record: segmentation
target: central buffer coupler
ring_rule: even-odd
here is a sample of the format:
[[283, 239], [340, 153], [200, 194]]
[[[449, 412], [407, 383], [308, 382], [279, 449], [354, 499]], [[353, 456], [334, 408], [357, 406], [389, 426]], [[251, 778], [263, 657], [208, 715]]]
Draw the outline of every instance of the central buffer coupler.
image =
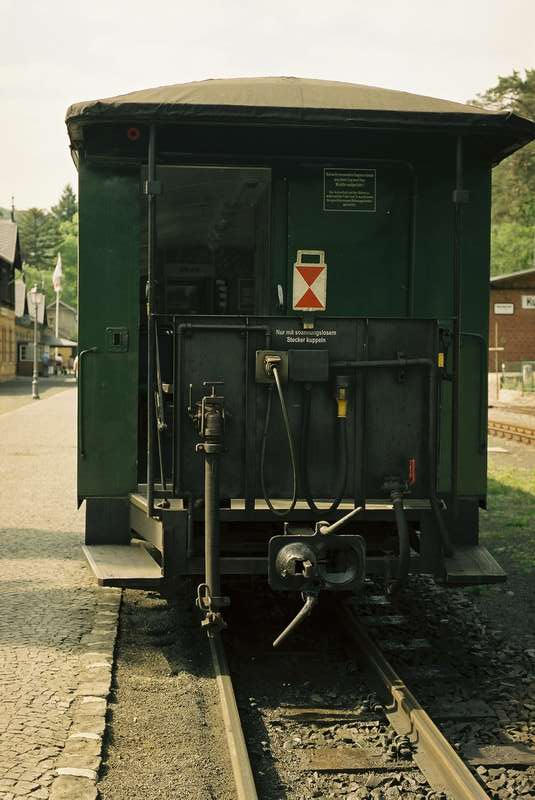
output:
[[[320, 591], [355, 591], [363, 585], [365, 574], [365, 543], [362, 536], [354, 534], [341, 534], [337, 532], [363, 510], [358, 506], [331, 524], [322, 520], [317, 522], [314, 530], [295, 524], [284, 523], [284, 535], [272, 537], [269, 542], [268, 561], [268, 580], [271, 588], [280, 591], [300, 592], [304, 602], [302, 609], [273, 643], [275, 648], [309, 615], [318, 601]], [[305, 496], [311, 511], [321, 514], [308, 489], [308, 463], [297, 463], [281, 382], [302, 384], [304, 391], [303, 409], [307, 411], [303, 420], [301, 440], [309, 435], [311, 385], [328, 384], [331, 377], [327, 350], [291, 350], [287, 351], [256, 351], [256, 379], [258, 383], [275, 383], [279, 396], [287, 434], [294, 478], [294, 490], [290, 507], [283, 512], [273, 508], [265, 490], [264, 495], [268, 506], [280, 516], [288, 514], [296, 505], [296, 471], [301, 475], [301, 483], [306, 489]], [[333, 376], [335, 386], [333, 412], [344, 424], [347, 411], [348, 383], [344, 376]], [[347, 480], [347, 451], [341, 485], [336, 500], [326, 509], [333, 512], [342, 502]], [[308, 450], [301, 441], [300, 462], [308, 460]]]
[[198, 431], [202, 441], [196, 445], [196, 452], [204, 455], [204, 510], [205, 556], [205, 581], [199, 585], [197, 592], [197, 605], [204, 615], [201, 625], [207, 629], [209, 636], [225, 627], [221, 610], [230, 604], [229, 598], [221, 595], [220, 572], [220, 522], [219, 515], [220, 497], [219, 460], [224, 448], [225, 417], [224, 397], [216, 394], [216, 387], [224, 385], [222, 381], [203, 381], [203, 387], [208, 387], [212, 390], [193, 406], [191, 384], [188, 412]]

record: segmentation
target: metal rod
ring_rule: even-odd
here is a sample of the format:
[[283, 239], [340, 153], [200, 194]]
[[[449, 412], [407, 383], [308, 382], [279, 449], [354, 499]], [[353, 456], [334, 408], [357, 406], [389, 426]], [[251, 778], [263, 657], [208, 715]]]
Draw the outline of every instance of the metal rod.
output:
[[220, 567], [219, 563], [220, 549], [219, 491], [219, 454], [205, 453], [205, 512], [204, 516], [205, 524], [205, 578], [211, 597], [220, 597]]
[[317, 594], [307, 594], [304, 605], [303, 606], [295, 617], [274, 641], [272, 646], [275, 648], [296, 628], [300, 625], [303, 620], [310, 615], [319, 598]]
[[429, 482], [429, 494], [431, 507], [440, 536], [445, 556], [450, 557], [454, 554], [448, 530], [441, 509], [440, 502], [436, 494], [437, 488], [437, 461], [436, 400], [436, 369], [434, 363], [429, 367], [428, 384], [428, 456], [429, 464], [428, 468]]
[[162, 436], [162, 432], [165, 427], [163, 390], [162, 387], [161, 370], [159, 346], [159, 332], [156, 318], [154, 321], [156, 368], [157, 387], [154, 393], [155, 404], [157, 407], [157, 433], [158, 451], [160, 471], [161, 486], [163, 491], [166, 492], [167, 488], [164, 470]]
[[333, 368], [347, 368], [349, 369], [387, 367], [400, 367], [400, 368], [412, 366], [433, 366], [434, 362], [428, 358], [414, 358], [402, 359], [377, 360], [347, 361], [339, 361], [331, 363]]
[[153, 192], [156, 169], [155, 163], [156, 157], [156, 132], [155, 125], [151, 124], [149, 133], [147, 187], [148, 238], [146, 299], [147, 303], [147, 516], [152, 517], [154, 512], [154, 486], [153, 463], [154, 429], [154, 399], [152, 390], [153, 380], [153, 323], [152, 319], [153, 307], [153, 291], [156, 238], [156, 199]]
[[93, 352], [97, 352], [97, 346], [82, 350], [79, 354], [78, 359], [78, 448], [80, 457], [84, 459], [86, 455], [85, 450], [84, 425], [84, 393], [83, 378], [84, 370], [83, 366], [84, 360], [87, 354]]
[[323, 535], [328, 535], [333, 533], [339, 528], [346, 524], [350, 519], [359, 513], [363, 511], [363, 506], [358, 506], [335, 522], [329, 525], [319, 524], [319, 533]]
[[498, 323], [499, 322], [495, 321], [495, 368], [496, 390], [496, 400], [499, 401], [500, 393], [499, 378], [498, 371], [499, 359], [498, 350], [499, 344], [498, 327]]
[[410, 224], [409, 243], [410, 250], [409, 261], [409, 268], [407, 294], [407, 317], [414, 317], [414, 296], [416, 264], [416, 234], [417, 212], [417, 177], [414, 169], [411, 169], [412, 175], [411, 208]]
[[398, 592], [406, 582], [409, 573], [410, 561], [410, 541], [407, 521], [404, 510], [402, 492], [398, 490], [394, 490], [391, 494], [395, 518], [399, 541], [399, 551], [398, 570], [396, 578], [389, 588], [389, 593], [393, 595]]
[[37, 326], [38, 318], [37, 285], [35, 285], [29, 294], [32, 294], [34, 310], [34, 328], [33, 351], [33, 364], [32, 387], [32, 399], [40, 399], [38, 389], [38, 370], [37, 355], [38, 345]]
[[255, 785], [250, 761], [246, 745], [231, 678], [220, 634], [216, 633], [209, 637], [210, 648], [215, 675], [220, 697], [222, 716], [234, 778], [238, 800], [259, 800]]
[[458, 513], [459, 444], [460, 400], [461, 378], [460, 374], [461, 364], [461, 309], [462, 295], [461, 272], [463, 179], [463, 138], [458, 135], [456, 145], [456, 189], [454, 195], [455, 212], [454, 217], [453, 285], [453, 325], [452, 414], [451, 443], [451, 509], [454, 516]]

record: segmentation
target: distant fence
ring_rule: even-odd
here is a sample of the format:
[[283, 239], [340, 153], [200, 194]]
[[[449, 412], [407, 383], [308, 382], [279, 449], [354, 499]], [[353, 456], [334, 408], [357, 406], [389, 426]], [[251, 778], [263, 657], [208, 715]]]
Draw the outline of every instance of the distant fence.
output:
[[505, 362], [501, 364], [500, 377], [500, 389], [509, 389], [527, 393], [535, 392], [535, 361], [524, 361], [520, 362]]

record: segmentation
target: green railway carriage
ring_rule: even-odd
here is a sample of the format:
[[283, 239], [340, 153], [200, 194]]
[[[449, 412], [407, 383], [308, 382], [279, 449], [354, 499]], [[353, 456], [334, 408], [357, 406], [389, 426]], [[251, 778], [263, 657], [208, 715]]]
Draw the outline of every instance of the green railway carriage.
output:
[[87, 501], [85, 548], [101, 583], [159, 587], [168, 592], [184, 575], [203, 575], [198, 597], [208, 624], [218, 625], [223, 604], [219, 575], [267, 575], [273, 589], [302, 591], [310, 599], [322, 589], [356, 589], [366, 574], [383, 573], [396, 589], [410, 570], [430, 572], [450, 583], [500, 581], [504, 574], [478, 541], [478, 511], [486, 502], [486, 381], [491, 167], [534, 137], [534, 124], [513, 115], [406, 93], [350, 84], [292, 78], [213, 80], [163, 87], [71, 106], [66, 115], [73, 156], [79, 171], [80, 245], [79, 294], [79, 423], [78, 498]]

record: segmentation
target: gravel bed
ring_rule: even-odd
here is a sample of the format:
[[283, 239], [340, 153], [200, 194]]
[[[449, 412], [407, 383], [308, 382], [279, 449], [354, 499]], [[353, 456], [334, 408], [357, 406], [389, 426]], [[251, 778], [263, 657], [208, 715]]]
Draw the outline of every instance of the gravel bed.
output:
[[193, 610], [193, 587], [185, 591], [173, 608], [153, 592], [124, 591], [115, 676], [101, 779], [98, 785], [100, 800], [235, 800], [234, 787], [220, 716], [218, 691], [212, 675], [211, 661], [206, 636], [201, 633], [198, 615]]
[[[291, 616], [297, 605], [277, 597], [270, 605], [261, 589], [248, 599], [245, 620], [231, 620], [231, 660], [247, 737], [252, 743], [252, 755], [261, 798], [299, 800], [316, 797], [367, 800], [425, 799], [447, 797], [430, 791], [424, 777], [415, 767], [408, 754], [400, 756], [395, 744], [399, 742], [370, 692], [365, 676], [342, 645], [343, 634], [320, 606], [285, 646], [283, 655], [270, 652], [271, 639]], [[431, 579], [415, 576], [390, 612], [406, 619], [392, 630], [373, 631], [377, 641], [427, 641], [431, 646], [389, 650], [387, 657], [464, 758], [476, 747], [521, 743], [535, 752], [535, 652], [523, 642], [505, 642], [502, 633], [491, 625], [468, 592], [440, 588]], [[374, 750], [383, 760], [382, 771], [328, 774], [302, 768], [315, 750], [332, 747]], [[535, 768], [478, 767], [477, 772], [491, 798], [535, 798]], [[371, 712], [378, 719], [326, 725], [297, 722], [290, 712], [298, 706]], [[441, 713], [457, 709], [460, 719], [441, 721]], [[483, 701], [483, 713], [477, 706], [474, 719], [472, 701]], [[260, 629], [254, 625], [255, 618], [264, 620]], [[370, 587], [371, 593], [381, 591], [381, 585]], [[363, 614], [371, 614], [363, 600]], [[389, 760], [395, 760], [395, 768], [389, 770]]]
[[[237, 594], [233, 595], [233, 610], [229, 620], [229, 657], [246, 735], [250, 748], [259, 794], [262, 800], [307, 800], [313, 798], [360, 800], [425, 800], [430, 790], [426, 780], [414, 766], [409, 750], [403, 757], [393, 745], [397, 738], [368, 684], [367, 677], [345, 647], [343, 631], [332, 619], [332, 603], [322, 603], [295, 634], [277, 651], [271, 650], [271, 641], [300, 606], [291, 597], [273, 597], [260, 586], [239, 604]], [[333, 747], [336, 760], [339, 750], [359, 758], [362, 752], [372, 753], [381, 765], [380, 771], [341, 772], [329, 773], [314, 768], [314, 759]], [[320, 718], [312, 721], [298, 717], [311, 708], [322, 711]], [[262, 626], [255, 625], [255, 620], [262, 619]]]

